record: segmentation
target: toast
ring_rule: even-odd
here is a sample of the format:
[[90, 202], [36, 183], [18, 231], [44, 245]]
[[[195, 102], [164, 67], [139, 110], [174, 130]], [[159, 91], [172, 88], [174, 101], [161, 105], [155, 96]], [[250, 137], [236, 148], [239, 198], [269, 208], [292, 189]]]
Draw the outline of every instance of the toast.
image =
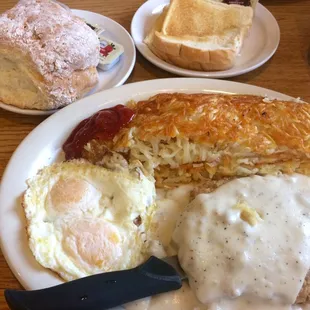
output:
[[252, 7], [236, 5], [231, 5], [209, 0], [172, 0], [169, 6], [165, 8], [146, 37], [144, 42], [155, 55], [167, 62], [183, 68], [201, 71], [214, 70], [223, 70], [231, 68], [234, 64], [242, 46], [244, 39], [252, 25], [253, 13]]

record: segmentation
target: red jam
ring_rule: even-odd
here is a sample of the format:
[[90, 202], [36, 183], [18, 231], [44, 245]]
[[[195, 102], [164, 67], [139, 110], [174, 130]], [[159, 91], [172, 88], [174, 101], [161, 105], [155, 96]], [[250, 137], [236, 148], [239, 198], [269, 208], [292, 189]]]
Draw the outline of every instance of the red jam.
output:
[[82, 121], [72, 132], [69, 137], [63, 145], [63, 149], [67, 160], [81, 158], [83, 149], [86, 144], [93, 139], [95, 139], [103, 141], [112, 140], [119, 131], [123, 127], [129, 123], [132, 119], [134, 115], [134, 111], [127, 107], [122, 105], [114, 106], [116, 107], [101, 110], [96, 113], [90, 117]]

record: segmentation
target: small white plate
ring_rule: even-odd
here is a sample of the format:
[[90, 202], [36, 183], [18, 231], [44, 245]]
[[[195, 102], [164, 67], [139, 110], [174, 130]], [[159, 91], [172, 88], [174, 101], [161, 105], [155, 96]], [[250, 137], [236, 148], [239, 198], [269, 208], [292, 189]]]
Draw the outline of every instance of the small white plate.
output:
[[0, 187], [0, 243], [2, 251], [11, 269], [21, 284], [27, 289], [39, 289], [63, 283], [59, 277], [54, 273], [38, 264], [29, 249], [26, 231], [26, 222], [24, 213], [21, 203], [21, 197], [26, 188], [26, 180], [36, 174], [38, 170], [60, 159], [62, 145], [79, 122], [101, 109], [125, 103], [131, 100], [144, 100], [158, 93], [169, 92], [198, 93], [232, 93], [260, 95], [285, 100], [289, 100], [294, 98], [270, 90], [250, 85], [221, 80], [185, 78], [153, 80], [129, 84], [116, 88], [107, 90], [81, 100], [64, 108], [47, 119], [32, 131], [16, 150], [6, 168]]
[[[103, 34], [106, 38], [110, 39], [124, 46], [124, 53], [121, 57], [120, 61], [109, 71], [103, 71], [98, 68], [99, 78], [99, 82], [85, 97], [100, 91], [122, 85], [126, 81], [133, 69], [136, 57], [136, 52], [133, 40], [128, 32], [121, 25], [109, 18], [99, 14], [87, 11], [73, 9], [72, 12], [76, 15], [84, 19], [92, 24], [97, 24], [102, 25], [105, 30]], [[50, 115], [60, 110], [41, 111], [39, 110], [23, 109], [0, 102], [0, 108], [13, 112], [21, 114], [34, 115]], [[76, 47], [78, 49], [78, 41]]]
[[134, 16], [131, 25], [131, 33], [137, 48], [143, 56], [155, 65], [162, 69], [178, 75], [196, 77], [221, 78], [227, 78], [243, 74], [253, 70], [262, 65], [270, 59], [277, 49], [280, 39], [280, 30], [277, 21], [269, 11], [263, 5], [258, 4], [256, 8], [252, 27], [248, 36], [245, 40], [244, 45], [234, 67], [228, 70], [220, 71], [212, 71], [204, 72], [184, 69], [168, 63], [162, 60], [152, 53], [143, 41], [146, 36], [165, 6], [169, 3], [169, 0], [149, 0], [142, 5], [137, 11]]

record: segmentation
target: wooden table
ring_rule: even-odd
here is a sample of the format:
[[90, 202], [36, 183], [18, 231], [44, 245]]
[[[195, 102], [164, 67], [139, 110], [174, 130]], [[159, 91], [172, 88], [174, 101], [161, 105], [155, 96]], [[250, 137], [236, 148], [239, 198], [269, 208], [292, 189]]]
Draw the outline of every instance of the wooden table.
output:
[[[264, 65], [255, 71], [230, 79], [231, 80], [269, 88], [295, 97], [299, 97], [310, 102], [310, 0], [261, 0], [261, 3], [269, 9], [278, 21], [281, 31], [281, 42], [275, 55]], [[12, 113], [0, 109], [0, 176], [1, 178], [9, 159], [16, 148], [29, 132], [46, 118], [39, 116], [25, 116]], [[137, 0], [68, 0], [64, 1], [71, 8], [88, 10], [102, 14], [115, 20], [129, 30], [132, 17], [137, 9], [145, 1]], [[137, 53], [137, 61], [133, 71], [127, 82], [128, 83], [145, 80], [171, 77], [175, 76], [154, 66]], [[5, 288], [21, 288], [5, 261], [0, 250], [0, 309], [7, 309], [3, 294]], [[0, 5], [0, 13], [15, 5], [16, 0], [1, 0]]]

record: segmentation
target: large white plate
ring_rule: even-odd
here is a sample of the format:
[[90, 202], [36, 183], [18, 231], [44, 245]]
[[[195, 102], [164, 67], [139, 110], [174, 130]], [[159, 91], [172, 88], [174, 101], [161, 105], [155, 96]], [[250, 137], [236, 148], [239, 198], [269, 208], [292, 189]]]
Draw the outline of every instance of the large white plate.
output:
[[[100, 91], [121, 85], [126, 81], [133, 69], [136, 58], [136, 52], [133, 40], [130, 35], [121, 25], [109, 18], [96, 13], [82, 10], [77, 10], [73, 9], [72, 12], [76, 15], [93, 24], [97, 24], [102, 25], [105, 30], [103, 34], [106, 37], [124, 46], [124, 53], [121, 57], [120, 61], [109, 71], [103, 71], [98, 68], [99, 78], [99, 82], [86, 96], [93, 94]], [[0, 108], [17, 113], [31, 115], [50, 115], [60, 110], [43, 111], [19, 108], [0, 102]], [[78, 41], [76, 47], [78, 49]]]
[[232, 77], [246, 73], [255, 69], [262, 65], [270, 59], [277, 49], [280, 39], [280, 30], [277, 21], [269, 11], [262, 5], [258, 4], [256, 8], [252, 27], [249, 35], [245, 40], [244, 45], [234, 67], [228, 70], [222, 71], [214, 71], [204, 72], [184, 69], [168, 63], [162, 60], [152, 53], [143, 41], [149, 31], [162, 11], [163, 7], [169, 3], [169, 0], [149, 0], [142, 5], [137, 11], [134, 16], [131, 25], [131, 33], [137, 48], [145, 58], [160, 68], [178, 75], [197, 77], [222, 78]]
[[123, 104], [132, 99], [137, 100], [145, 99], [159, 92], [182, 92], [186, 93], [209, 92], [217, 92], [251, 94], [260, 95], [287, 100], [293, 98], [270, 90], [244, 84], [219, 80], [203, 79], [176, 78], [172, 79], [153, 80], [130, 84], [104, 91], [83, 99], [59, 111], [44, 121], [28, 135], [14, 153], [4, 173], [0, 189], [0, 242], [3, 253], [11, 269], [21, 284], [27, 289], [38, 289], [59, 284], [61, 280], [53, 273], [42, 267], [36, 262], [29, 249], [25, 228], [26, 224], [21, 202], [21, 196], [26, 188], [25, 181], [34, 175], [40, 168], [53, 162], [59, 158], [62, 145], [72, 130], [80, 121], [101, 109], [113, 106], [117, 104]]

